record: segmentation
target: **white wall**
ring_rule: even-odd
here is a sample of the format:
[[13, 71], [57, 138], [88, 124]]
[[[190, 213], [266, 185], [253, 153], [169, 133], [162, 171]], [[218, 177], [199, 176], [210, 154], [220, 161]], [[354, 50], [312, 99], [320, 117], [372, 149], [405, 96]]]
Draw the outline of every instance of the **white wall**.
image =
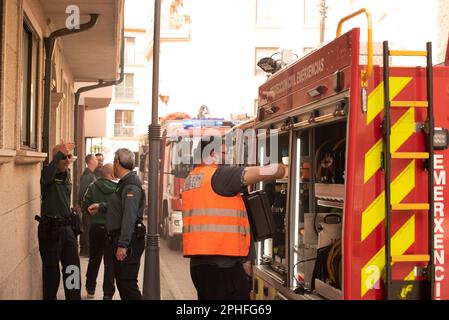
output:
[[[278, 47], [292, 48], [299, 51], [305, 41], [300, 34], [300, 21], [299, 16], [302, 1], [288, 0], [279, 0], [282, 24], [275, 28], [264, 28], [256, 27], [256, 0], [235, 0], [231, 1], [213, 0], [185, 0], [183, 10], [191, 16], [191, 42], [162, 42], [161, 47], [160, 90], [171, 97], [167, 107], [160, 103], [160, 116], [177, 111], [183, 111], [195, 117], [201, 104], [208, 105], [212, 116], [229, 118], [230, 113], [237, 112], [253, 112], [254, 100], [257, 96], [257, 87], [263, 80], [255, 78], [255, 47]], [[285, 36], [287, 33], [295, 36]]]
[[[261, 77], [255, 79], [254, 70], [255, 63], [254, 54], [255, 47], [268, 47], [291, 48], [301, 57], [305, 47], [317, 47], [319, 43], [319, 19], [314, 26], [304, 24], [304, 0], [278, 0], [282, 17], [279, 28], [258, 28], [255, 24], [255, 0], [184, 0], [184, 9], [192, 18], [190, 42], [162, 42], [161, 47], [160, 91], [171, 96], [167, 107], [160, 102], [160, 114], [164, 115], [176, 111], [183, 111], [195, 116], [201, 104], [208, 105], [213, 116], [229, 117], [230, 113], [242, 111], [252, 112], [254, 101], [257, 96], [257, 88], [265, 79]], [[337, 23], [342, 17], [363, 7], [372, 10], [374, 43], [389, 40], [391, 47], [398, 49], [425, 50], [426, 41], [436, 41], [437, 33], [436, 17], [437, 13], [437, 0], [422, 1], [418, 0], [379, 0], [375, 1], [361, 0], [327, 0], [328, 7], [326, 23], [325, 42], [333, 40], [336, 35]], [[366, 43], [366, 16], [360, 16], [344, 25], [343, 32], [355, 27], [361, 27], [361, 41]], [[421, 58], [393, 58], [393, 64], [421, 65], [426, 61]]]
[[[133, 151], [138, 151], [139, 145], [139, 137], [147, 132], [147, 128], [150, 121], [151, 110], [152, 70], [151, 66], [144, 56], [147, 48], [147, 38], [145, 32], [147, 24], [153, 20], [149, 17], [150, 9], [153, 5], [152, 1], [132, 0], [125, 0], [125, 37], [135, 37], [136, 59], [135, 64], [125, 64], [125, 73], [130, 73], [134, 74], [134, 88], [138, 90], [138, 99], [135, 101], [119, 101], [114, 99], [114, 94], [110, 105], [107, 109], [106, 120], [107, 125], [106, 136], [102, 141], [104, 148], [105, 162], [112, 162], [115, 151], [120, 148], [128, 148]], [[114, 137], [115, 110], [134, 110], [134, 117], [135, 137]]]
[[[329, 23], [336, 26], [332, 29], [327, 30], [326, 37], [329, 41], [334, 37], [337, 24], [340, 18], [361, 8], [365, 8], [369, 9], [372, 15], [373, 33], [373, 41], [380, 43], [386, 40], [389, 41], [389, 45], [392, 49], [403, 50], [426, 50], [426, 42], [431, 41], [435, 44], [434, 56], [433, 58], [436, 63], [437, 51], [436, 47], [438, 32], [437, 15], [438, 17], [438, 5], [436, 0], [429, 0], [425, 1], [419, 0], [378, 0], [374, 1], [366, 0], [361, 0], [339, 1], [338, 2], [346, 2], [346, 5], [336, 4], [336, 0], [329, 1], [334, 2], [329, 12]], [[366, 19], [364, 14], [351, 20], [344, 24], [343, 30], [349, 30], [354, 27], [361, 27], [361, 42], [367, 42]], [[425, 65], [425, 58], [404, 57], [393, 57], [393, 64], [400, 65]]]

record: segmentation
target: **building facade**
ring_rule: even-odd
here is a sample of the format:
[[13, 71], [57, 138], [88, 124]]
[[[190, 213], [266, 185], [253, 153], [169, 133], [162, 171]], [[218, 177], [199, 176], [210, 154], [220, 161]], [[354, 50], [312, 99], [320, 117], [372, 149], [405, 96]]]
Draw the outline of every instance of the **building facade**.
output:
[[[212, 116], [229, 118], [233, 114], [254, 115], [258, 88], [268, 76], [256, 65], [260, 58], [270, 56], [281, 60], [283, 49], [286, 54], [290, 49], [293, 55], [284, 55], [285, 61], [290, 61], [301, 57], [322, 44], [335, 38], [338, 21], [343, 17], [361, 8], [368, 8], [372, 14], [374, 44], [377, 63], [381, 62], [382, 41], [388, 40], [391, 46], [398, 49], [425, 50], [425, 43], [431, 40], [434, 44], [434, 60], [437, 61], [438, 8], [436, 0], [426, 1], [410, 0], [405, 7], [403, 0], [382, 0], [378, 1], [356, 0], [233, 0], [231, 6], [229, 1], [215, 0], [162, 0], [162, 9], [160, 72], [159, 94], [165, 98], [165, 102], [160, 99], [159, 108], [161, 116], [178, 111], [186, 112], [192, 116], [196, 116], [201, 105], [207, 105]], [[363, 15], [346, 23], [343, 28], [343, 32], [355, 27], [361, 27], [361, 42], [367, 42], [366, 19]], [[391, 63], [412, 65], [425, 63], [424, 59], [419, 59], [395, 57]], [[152, 29], [150, 25], [148, 40], [151, 44]], [[416, 23], [416, 21], [426, 21], [426, 23]], [[148, 55], [149, 63], [153, 55]], [[362, 51], [366, 52], [366, 47], [362, 47]]]
[[449, 34], [449, 2], [445, 0], [438, 0], [438, 21], [437, 19], [438, 27], [438, 50], [437, 48], [438, 57], [437, 55], [438, 60], [436, 61], [440, 62], [444, 61], [448, 44]]
[[[123, 4], [122, 0], [99, 1], [55, 0], [0, 0], [0, 191], [0, 255], [0, 299], [40, 299], [42, 295], [42, 282], [41, 261], [38, 249], [37, 226], [34, 216], [40, 213], [40, 173], [50, 149], [62, 140], [73, 141], [77, 130], [74, 119], [74, 103], [75, 83], [81, 81], [91, 82], [116, 78], [119, 65]], [[44, 44], [54, 31], [62, 28], [66, 32], [92, 19], [91, 13], [99, 14], [96, 24], [89, 29], [76, 34], [71, 34], [56, 40], [53, 56], [46, 62], [51, 64], [51, 78], [45, 71], [46, 48]], [[44, 99], [45, 89], [50, 91], [49, 99]], [[101, 57], [97, 52], [106, 52]], [[83, 149], [83, 145], [78, 145], [78, 149]]]
[[151, 67], [145, 58], [146, 42], [146, 29], [148, 21], [152, 21], [152, 13], [153, 1], [127, 0], [125, 4], [125, 33], [124, 78], [122, 82], [112, 88], [112, 98], [107, 109], [95, 110], [88, 110], [85, 115], [85, 121], [86, 153], [103, 153], [105, 157], [105, 162], [112, 162], [115, 150], [126, 147], [137, 153], [139, 148], [140, 139], [147, 131], [150, 120], [151, 104], [151, 84], [152, 78]]
[[[268, 56], [279, 59], [283, 50], [291, 55], [284, 54], [285, 61], [295, 59], [302, 56], [320, 43], [320, 0], [234, 0], [231, 6], [228, 1], [186, 0], [163, 0], [161, 18], [160, 80], [159, 87], [160, 94], [159, 115], [164, 116], [175, 111], [183, 111], [196, 118], [202, 105], [207, 105], [211, 116], [228, 118], [254, 115], [257, 96], [257, 87], [266, 80], [267, 76], [257, 65], [260, 58]], [[148, 41], [151, 45], [153, 30], [151, 25], [148, 29]], [[148, 55], [147, 58], [151, 64], [152, 55]], [[329, 23], [325, 31], [331, 29]]]

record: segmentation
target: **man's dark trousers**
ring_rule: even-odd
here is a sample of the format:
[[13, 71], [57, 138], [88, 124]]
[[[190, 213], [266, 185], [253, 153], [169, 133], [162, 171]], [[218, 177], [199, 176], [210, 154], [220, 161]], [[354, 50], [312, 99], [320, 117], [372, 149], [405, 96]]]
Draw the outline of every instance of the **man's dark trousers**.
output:
[[[133, 234], [133, 238], [126, 257], [124, 261], [118, 261], [115, 256], [117, 245], [113, 246], [114, 250], [113, 257], [116, 282], [119, 293], [122, 300], [141, 300], [142, 296], [138, 286], [138, 274], [140, 266], [141, 257], [145, 246], [145, 237], [136, 238]], [[115, 240], [113, 243], [117, 243]]]
[[43, 264], [43, 299], [48, 300], [56, 300], [57, 294], [60, 283], [60, 262], [62, 265], [63, 278], [64, 284], [65, 296], [67, 300], [81, 300], [80, 262], [78, 251], [78, 245], [77, 240], [70, 226], [50, 226], [39, 222], [38, 232], [39, 248]]
[[104, 225], [94, 224], [90, 226], [89, 243], [89, 262], [86, 277], [86, 289], [89, 291], [95, 291], [96, 287], [96, 281], [103, 256], [104, 256], [104, 271], [103, 290], [104, 296], [112, 297], [115, 293], [114, 278], [114, 268], [111, 244], [106, 239], [106, 231]]
[[216, 265], [208, 264], [193, 266], [190, 268], [191, 278], [194, 285], [197, 291], [198, 296], [198, 300], [250, 300], [250, 281], [243, 268], [242, 264], [238, 263], [234, 267], [222, 268]]
[[89, 236], [90, 235], [89, 228], [90, 228], [89, 221], [90, 216], [86, 213], [82, 213], [80, 209], [77, 213], [82, 215], [82, 223], [84, 231], [80, 236], [80, 255], [85, 256], [89, 256], [89, 243], [90, 245]]

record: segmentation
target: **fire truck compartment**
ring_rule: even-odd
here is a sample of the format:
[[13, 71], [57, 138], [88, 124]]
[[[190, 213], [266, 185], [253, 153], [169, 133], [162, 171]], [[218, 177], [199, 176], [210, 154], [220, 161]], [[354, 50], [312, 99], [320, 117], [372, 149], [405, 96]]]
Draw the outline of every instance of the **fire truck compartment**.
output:
[[[266, 158], [289, 165], [292, 178], [261, 183], [255, 187], [266, 191], [269, 196], [273, 216], [276, 223], [276, 232], [274, 236], [257, 244], [258, 257], [256, 273], [267, 281], [286, 297], [297, 299], [306, 299], [319, 298], [318, 293], [322, 296], [341, 296], [342, 272], [341, 240], [342, 228], [342, 215], [344, 204], [347, 117], [331, 117], [319, 123], [311, 121], [308, 126], [295, 129], [285, 130], [281, 123], [270, 124], [264, 139], [260, 135], [258, 145], [258, 161], [260, 165], [266, 164]], [[326, 104], [316, 104], [317, 115], [327, 112]], [[304, 115], [298, 114], [298, 118]]]

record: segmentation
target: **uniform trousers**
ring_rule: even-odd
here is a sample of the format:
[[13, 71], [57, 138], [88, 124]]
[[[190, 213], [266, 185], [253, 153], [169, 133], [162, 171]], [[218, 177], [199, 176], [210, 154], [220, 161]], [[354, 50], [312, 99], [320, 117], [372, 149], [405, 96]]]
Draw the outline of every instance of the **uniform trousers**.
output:
[[42, 223], [39, 223], [38, 230], [39, 250], [43, 265], [42, 271], [43, 283], [43, 299], [48, 300], [56, 300], [57, 294], [60, 283], [60, 274], [61, 276], [60, 264], [62, 265], [63, 281], [66, 300], [81, 300], [80, 288], [81, 287], [80, 272], [80, 261], [78, 253], [78, 243], [71, 226], [55, 226]]
[[225, 268], [212, 264], [203, 264], [192, 266], [190, 269], [192, 280], [198, 294], [198, 300], [249, 300], [250, 296], [250, 283], [249, 278], [245, 272], [241, 263], [238, 263], [234, 266], [229, 268]]

